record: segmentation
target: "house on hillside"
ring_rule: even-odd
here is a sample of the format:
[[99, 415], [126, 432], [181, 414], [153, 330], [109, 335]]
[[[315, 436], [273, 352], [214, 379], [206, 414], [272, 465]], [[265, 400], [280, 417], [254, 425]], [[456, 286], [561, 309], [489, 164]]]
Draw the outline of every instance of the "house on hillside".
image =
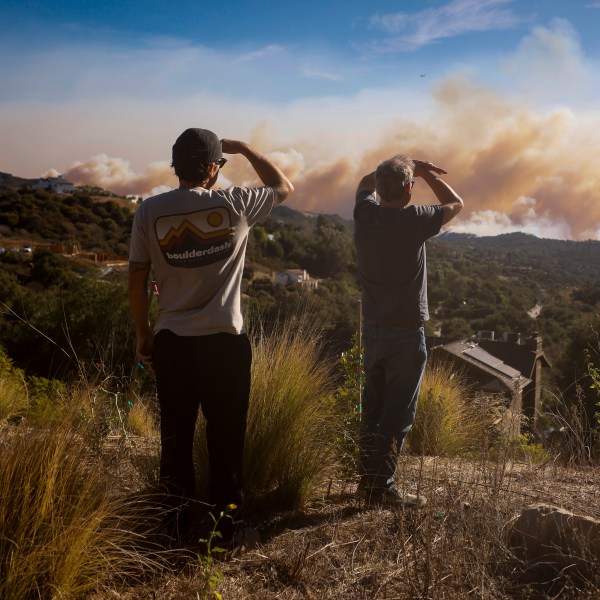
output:
[[495, 332], [481, 331], [474, 337], [437, 345], [431, 348], [433, 356], [442, 356], [457, 365], [480, 394], [501, 395], [506, 399], [506, 407], [516, 418], [512, 430], [514, 434], [520, 433], [521, 429], [528, 432], [536, 432], [541, 409], [542, 369], [551, 365], [542, 351], [542, 338], [535, 333], [523, 340], [519, 333], [505, 333], [497, 340]]
[[37, 180], [34, 180], [31, 186], [34, 189], [45, 189], [54, 193], [65, 194], [74, 192], [74, 185], [68, 181], [61, 175], [57, 177], [41, 178]]
[[318, 279], [311, 278], [307, 271], [303, 269], [289, 269], [285, 270], [279, 271], [275, 273], [275, 283], [277, 283], [294, 287], [298, 286], [310, 290], [314, 290], [318, 288]]

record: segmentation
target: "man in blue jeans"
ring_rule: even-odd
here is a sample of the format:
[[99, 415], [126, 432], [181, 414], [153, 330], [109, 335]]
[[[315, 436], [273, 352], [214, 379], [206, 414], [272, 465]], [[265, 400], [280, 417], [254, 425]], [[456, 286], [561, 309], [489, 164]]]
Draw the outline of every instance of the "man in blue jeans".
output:
[[[425, 241], [438, 233], [442, 225], [454, 218], [463, 207], [463, 201], [450, 186], [436, 175], [447, 172], [429, 162], [413, 160], [404, 155], [397, 155], [379, 164], [376, 171], [363, 177], [357, 189], [354, 213], [356, 250], [359, 281], [361, 285], [365, 376], [361, 424], [361, 481], [359, 492], [370, 504], [397, 505], [424, 505], [424, 498], [399, 490], [394, 481], [397, 459], [405, 438], [414, 421], [420, 387], [427, 358], [424, 325], [428, 318]], [[409, 205], [415, 178], [420, 178], [428, 185], [440, 204], [431, 206]]]
[[[192, 449], [199, 408], [205, 416], [209, 467], [209, 501], [216, 519], [223, 512], [232, 517], [219, 525], [223, 538], [220, 543], [233, 544], [240, 529], [235, 527], [243, 502], [243, 454], [250, 386], [251, 351], [241, 312], [241, 281], [248, 235], [251, 227], [293, 192], [293, 186], [277, 166], [242, 141], [220, 140], [213, 131], [191, 127], [178, 136], [172, 150], [172, 165], [179, 180], [178, 188], [145, 200], [136, 212], [133, 225], [129, 261], [129, 296], [136, 332], [137, 352], [143, 362], [155, 370], [161, 421], [161, 447], [160, 480], [165, 493], [165, 531], [171, 538], [183, 539], [192, 534], [190, 508], [196, 493]], [[213, 190], [221, 169], [227, 161], [222, 153], [242, 155], [250, 164], [263, 185]], [[157, 319], [152, 329], [149, 323], [148, 278], [152, 269], [159, 290]], [[231, 504], [238, 508], [233, 514], [228, 508]]]

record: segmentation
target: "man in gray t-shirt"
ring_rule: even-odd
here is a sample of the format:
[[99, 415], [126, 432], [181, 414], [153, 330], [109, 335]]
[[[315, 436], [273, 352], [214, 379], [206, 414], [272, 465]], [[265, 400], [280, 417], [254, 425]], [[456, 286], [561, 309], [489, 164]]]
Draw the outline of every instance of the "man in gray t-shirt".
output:
[[[381, 163], [375, 172], [363, 177], [357, 189], [354, 213], [358, 277], [361, 284], [365, 377], [361, 422], [361, 481], [358, 492], [372, 504], [424, 504], [426, 499], [397, 490], [394, 480], [397, 458], [414, 420], [420, 386], [427, 356], [423, 323], [428, 320], [426, 261], [425, 241], [439, 232], [441, 226], [459, 213], [463, 206], [462, 200], [449, 185], [435, 175], [446, 171], [428, 162], [413, 160], [404, 155], [398, 155]], [[433, 206], [410, 205], [412, 188], [418, 176], [426, 182], [441, 204]]]
[[[173, 147], [173, 166], [180, 183], [177, 189], [146, 199], [138, 209], [133, 222], [129, 262], [129, 297], [136, 330], [137, 351], [142, 361], [155, 370], [161, 417], [161, 447], [160, 480], [165, 493], [165, 534], [182, 539], [190, 533], [191, 519], [190, 503], [196, 495], [192, 449], [198, 411], [201, 407], [206, 420], [209, 463], [209, 500], [216, 518], [232, 504], [239, 508], [220, 523], [224, 543], [233, 542], [235, 520], [243, 503], [243, 450], [250, 386], [251, 350], [242, 319], [240, 289], [248, 233], [253, 224], [293, 192], [293, 185], [272, 162], [243, 142], [219, 139], [213, 132], [203, 129], [188, 129], [181, 134]], [[212, 189], [225, 162], [223, 153], [242, 155], [249, 160], [263, 186]], [[152, 269], [158, 292], [158, 315], [153, 329], [149, 325], [148, 278]]]

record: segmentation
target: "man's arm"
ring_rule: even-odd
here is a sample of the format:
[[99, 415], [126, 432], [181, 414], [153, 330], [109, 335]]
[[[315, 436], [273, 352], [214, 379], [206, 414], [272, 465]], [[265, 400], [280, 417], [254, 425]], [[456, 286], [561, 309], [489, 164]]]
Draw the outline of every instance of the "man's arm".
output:
[[375, 172], [375, 171], [366, 175], [361, 179], [357, 188], [355, 196], [358, 196], [359, 192], [367, 191], [371, 193], [375, 192], [376, 189]]
[[147, 286], [150, 269], [150, 262], [136, 262], [130, 261], [129, 266], [128, 289], [129, 300], [136, 333], [136, 351], [142, 362], [152, 368], [152, 355], [154, 336], [149, 324], [149, 306]]
[[279, 205], [293, 193], [294, 189], [292, 184], [280, 169], [271, 161], [261, 154], [252, 149], [246, 142], [224, 139], [221, 142], [223, 152], [229, 154], [242, 154], [250, 163], [263, 184], [274, 189], [275, 197], [274, 204]]
[[444, 174], [447, 172], [427, 161], [414, 160], [415, 165], [414, 174], [415, 177], [421, 177], [430, 187], [443, 208], [443, 224], [447, 223], [457, 215], [462, 209], [464, 205], [462, 198], [444, 181], [436, 176], [434, 173]]

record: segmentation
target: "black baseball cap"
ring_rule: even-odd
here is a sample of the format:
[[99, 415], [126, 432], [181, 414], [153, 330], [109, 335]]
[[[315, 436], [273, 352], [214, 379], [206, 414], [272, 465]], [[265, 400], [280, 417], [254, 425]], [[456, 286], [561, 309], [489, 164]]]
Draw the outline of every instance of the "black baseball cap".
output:
[[182, 133], [177, 139], [172, 149], [172, 157], [173, 161], [177, 161], [193, 159], [203, 164], [207, 164], [217, 162], [223, 157], [220, 140], [215, 133], [207, 129], [193, 128], [189, 128]]

